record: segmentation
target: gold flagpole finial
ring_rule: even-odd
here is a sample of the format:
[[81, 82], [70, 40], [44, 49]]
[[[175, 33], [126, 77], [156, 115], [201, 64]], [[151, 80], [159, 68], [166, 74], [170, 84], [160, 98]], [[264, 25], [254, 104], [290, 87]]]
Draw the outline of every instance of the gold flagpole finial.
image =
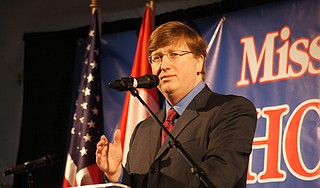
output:
[[222, 23], [223, 22], [227, 19], [226, 18], [224, 15], [221, 19]]
[[154, 0], [149, 0], [148, 2], [150, 7], [153, 12], [155, 8]]
[[91, 0], [91, 2], [90, 7], [93, 8], [99, 8], [100, 7], [99, 0]]
[[147, 3], [150, 8], [151, 12], [151, 17], [152, 15], [151, 21], [152, 29], [154, 27], [155, 23], [155, 4], [154, 0], [148, 0]]

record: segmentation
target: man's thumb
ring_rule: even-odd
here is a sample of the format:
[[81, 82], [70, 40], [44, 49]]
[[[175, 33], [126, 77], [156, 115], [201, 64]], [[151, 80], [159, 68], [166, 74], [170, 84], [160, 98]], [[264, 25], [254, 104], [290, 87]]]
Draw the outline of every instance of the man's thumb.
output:
[[120, 144], [121, 146], [121, 133], [120, 129], [117, 129], [114, 134], [114, 143], [116, 144]]

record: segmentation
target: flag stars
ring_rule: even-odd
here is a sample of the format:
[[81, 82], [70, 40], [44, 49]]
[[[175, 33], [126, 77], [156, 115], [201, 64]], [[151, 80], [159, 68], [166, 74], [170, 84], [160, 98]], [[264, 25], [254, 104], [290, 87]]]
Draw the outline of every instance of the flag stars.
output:
[[81, 104], [81, 107], [86, 110], [87, 108], [88, 103], [84, 102]]
[[92, 69], [97, 68], [97, 64], [94, 60], [91, 64], [90, 62], [90, 65]]
[[84, 147], [82, 147], [82, 149], [80, 151], [81, 156], [87, 155], [87, 151], [89, 150]]
[[95, 122], [91, 120], [91, 121], [87, 123], [89, 126], [89, 128], [95, 128]]
[[91, 50], [91, 46], [92, 45], [88, 44], [86, 49], [88, 50], [86, 51], [90, 51]]
[[93, 112], [93, 115], [98, 115], [98, 110], [95, 106], [91, 111]]
[[84, 117], [80, 117], [82, 118], [79, 118], [79, 120], [82, 124], [84, 121]]
[[87, 132], [85, 136], [83, 136], [83, 138], [85, 141], [86, 142], [91, 141], [91, 137]]
[[87, 78], [87, 79], [89, 83], [93, 81], [94, 81], [94, 76], [90, 73], [88, 77]]
[[[81, 91], [83, 92], [85, 96], [89, 96], [91, 91], [89, 88], [86, 88]], [[85, 109], [86, 109], [86, 108], [85, 107]]]
[[75, 132], [75, 127], [72, 127], [71, 131], [71, 135], [72, 133], [74, 136]]
[[99, 56], [99, 50], [97, 49], [95, 49], [94, 52], [96, 56]]
[[96, 102], [100, 102], [100, 96], [98, 95], [94, 98], [96, 98]]
[[93, 37], [95, 33], [95, 31], [94, 30], [90, 30], [89, 35], [91, 37]]

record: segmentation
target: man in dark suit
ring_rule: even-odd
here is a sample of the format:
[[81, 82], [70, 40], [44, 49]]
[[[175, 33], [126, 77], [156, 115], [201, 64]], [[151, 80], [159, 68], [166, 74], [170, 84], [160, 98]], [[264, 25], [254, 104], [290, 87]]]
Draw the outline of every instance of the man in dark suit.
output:
[[152, 118], [148, 118], [137, 125], [132, 135], [125, 168], [121, 166], [122, 158], [122, 151], [120, 141], [120, 130], [116, 131], [114, 135], [114, 143], [109, 143], [106, 137], [102, 136], [100, 141], [97, 145], [96, 160], [99, 167], [105, 174], [108, 181], [122, 183], [134, 187], [206, 187], [204, 182], [208, 183], [207, 187], [230, 188], [234, 187], [239, 188], [246, 187], [246, 179], [249, 156], [251, 152], [257, 117], [255, 108], [251, 102], [243, 97], [231, 95], [223, 95], [212, 92], [205, 84], [205, 70], [206, 44], [203, 38], [193, 29], [179, 22], [169, 22], [158, 27], [150, 37], [148, 52], [153, 74], [157, 75], [160, 80], [158, 87], [166, 99], [166, 109], [159, 111], [156, 115], [160, 120], [164, 121], [167, 114], [172, 112], [177, 114], [173, 120], [171, 133], [180, 143], [198, 167], [204, 171], [203, 176], [206, 181], [201, 181], [199, 177], [191, 173], [191, 166], [175, 147], [171, 148], [168, 143], [169, 138], [164, 138], [161, 129]]

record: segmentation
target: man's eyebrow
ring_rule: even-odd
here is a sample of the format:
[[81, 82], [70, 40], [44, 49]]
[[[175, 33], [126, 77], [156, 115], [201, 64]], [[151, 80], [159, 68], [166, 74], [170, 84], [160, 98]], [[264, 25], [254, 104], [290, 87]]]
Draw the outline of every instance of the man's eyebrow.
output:
[[162, 52], [152, 52], [151, 55], [157, 55], [162, 54]]

